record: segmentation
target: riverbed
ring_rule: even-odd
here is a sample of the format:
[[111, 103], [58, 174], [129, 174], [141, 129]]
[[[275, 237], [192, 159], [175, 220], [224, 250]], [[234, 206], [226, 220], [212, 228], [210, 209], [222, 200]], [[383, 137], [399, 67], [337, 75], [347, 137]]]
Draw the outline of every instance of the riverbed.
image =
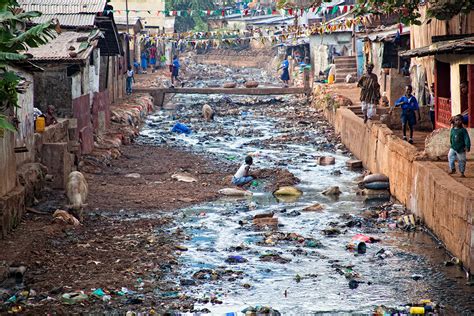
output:
[[[351, 155], [339, 141], [331, 128], [303, 97], [270, 97], [181, 96], [177, 93], [164, 108], [149, 117], [137, 142], [159, 146], [170, 146], [207, 155], [211, 159], [241, 163], [250, 152], [254, 157], [254, 168], [285, 168], [301, 180], [297, 186], [304, 194], [299, 198], [283, 200], [275, 197], [266, 187], [265, 180], [257, 180], [249, 189], [254, 195], [246, 198], [225, 198], [179, 210], [175, 214], [177, 224], [169, 231], [183, 230], [188, 238], [182, 245], [187, 249], [180, 257], [179, 278], [169, 279], [180, 288], [180, 294], [196, 299], [195, 310], [214, 314], [239, 313], [246, 307], [259, 305], [271, 307], [285, 315], [357, 313], [370, 314], [379, 306], [403, 310], [406, 305], [428, 299], [442, 306], [437, 313], [449, 315], [474, 312], [474, 287], [466, 285], [465, 273], [458, 265], [450, 263], [452, 259], [441, 246], [419, 225], [416, 230], [408, 232], [395, 227], [396, 218], [368, 220], [362, 215], [369, 211], [387, 209], [405, 213], [404, 207], [393, 200], [367, 201], [357, 194], [361, 171], [351, 171], [344, 165]], [[254, 215], [271, 212], [278, 218], [278, 229], [259, 229], [252, 225]], [[363, 255], [345, 248], [358, 233], [381, 241], [367, 244], [367, 252]], [[201, 106], [207, 102], [217, 111], [215, 122], [206, 122], [201, 119]], [[170, 133], [171, 128], [177, 121], [186, 124], [192, 131], [190, 135]], [[335, 156], [336, 164], [328, 166], [320, 166], [315, 162], [318, 156]], [[323, 196], [322, 191], [331, 186], [338, 186], [343, 193], [338, 197]], [[318, 203], [324, 209], [320, 212], [303, 212], [304, 208]], [[328, 228], [336, 229], [339, 233], [329, 236], [323, 233]], [[229, 256], [235, 259], [229, 264]]]

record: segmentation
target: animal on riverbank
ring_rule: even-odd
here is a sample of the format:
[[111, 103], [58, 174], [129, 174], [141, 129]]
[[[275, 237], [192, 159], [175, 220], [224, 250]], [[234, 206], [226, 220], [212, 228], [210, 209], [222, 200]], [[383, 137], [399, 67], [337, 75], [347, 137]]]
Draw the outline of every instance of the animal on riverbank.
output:
[[88, 193], [88, 185], [84, 176], [80, 171], [74, 171], [69, 174], [68, 179], [66, 190], [68, 199], [70, 204], [68, 207], [74, 211], [78, 213], [80, 219], [82, 219], [83, 212], [83, 208], [88, 205], [85, 203]]
[[215, 115], [214, 111], [209, 104], [204, 104], [202, 108], [202, 114], [205, 120], [208, 121], [212, 121], [214, 119], [214, 115]]

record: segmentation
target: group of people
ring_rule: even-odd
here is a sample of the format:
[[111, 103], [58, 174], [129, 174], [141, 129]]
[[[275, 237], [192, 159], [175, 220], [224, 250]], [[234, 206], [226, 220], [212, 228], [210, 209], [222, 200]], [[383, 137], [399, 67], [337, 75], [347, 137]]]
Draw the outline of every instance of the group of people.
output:
[[[175, 88], [175, 82], [179, 82], [183, 88], [184, 83], [179, 77], [179, 71], [181, 67], [178, 56], [176, 55], [175, 55], [171, 64], [170, 63], [171, 83], [171, 88]], [[132, 68], [130, 64], [127, 70], [126, 91], [127, 95], [133, 94], [132, 93], [132, 88], [134, 82], [135, 84], [135, 72]]]
[[[452, 127], [450, 133], [450, 149], [448, 155], [450, 174], [456, 173], [455, 165], [455, 161], [458, 160], [458, 166], [461, 177], [465, 177], [466, 153], [470, 151], [470, 140], [468, 132], [463, 126], [467, 121], [467, 115], [460, 114], [453, 117], [451, 120]], [[420, 110], [418, 102], [416, 98], [413, 94], [413, 89], [411, 85], [405, 86], [405, 94], [396, 101], [390, 108], [389, 113], [391, 114], [396, 106], [401, 108], [401, 119], [403, 139], [413, 145], [413, 134], [416, 123], [421, 120]], [[374, 64], [368, 64], [366, 68], [366, 72], [359, 81], [357, 86], [361, 88], [360, 99], [365, 123], [376, 115], [376, 108], [380, 98], [380, 88], [377, 77], [373, 72]], [[429, 99], [428, 104], [430, 108], [430, 119], [434, 130], [435, 126], [435, 110], [434, 83], [430, 87]], [[464, 87], [461, 83], [461, 94], [463, 94], [463, 89], [467, 91], [467, 84], [464, 83]], [[409, 138], [407, 138], [407, 126], [409, 130]]]
[[139, 74], [142, 73], [147, 73], [148, 68], [151, 67], [153, 73], [157, 69], [164, 67], [166, 63], [167, 59], [164, 54], [159, 54], [157, 47], [152, 45], [153, 46], [146, 46], [143, 50], [140, 55], [140, 63], [135, 59], [133, 64], [135, 72]]

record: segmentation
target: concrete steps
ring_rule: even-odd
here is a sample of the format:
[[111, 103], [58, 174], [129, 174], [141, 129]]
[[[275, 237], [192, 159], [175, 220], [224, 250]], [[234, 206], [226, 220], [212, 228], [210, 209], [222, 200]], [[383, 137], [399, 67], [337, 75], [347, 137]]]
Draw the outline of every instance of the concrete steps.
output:
[[339, 82], [344, 82], [347, 75], [357, 73], [357, 66], [356, 57], [354, 56], [338, 56], [340, 57], [335, 57], [334, 60], [336, 67], [336, 77], [335, 79], [336, 83]]

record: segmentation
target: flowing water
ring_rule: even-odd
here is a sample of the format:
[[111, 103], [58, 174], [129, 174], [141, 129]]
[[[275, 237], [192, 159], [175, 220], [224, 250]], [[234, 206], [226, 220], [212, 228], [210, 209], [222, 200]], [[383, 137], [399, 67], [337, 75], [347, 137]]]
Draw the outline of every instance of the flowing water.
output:
[[[282, 201], [263, 189], [264, 182], [250, 188], [254, 195], [248, 198], [225, 198], [180, 210], [178, 216], [180, 226], [190, 238], [184, 244], [189, 250], [181, 254], [181, 280], [191, 280], [196, 272], [201, 271], [201, 278], [196, 280], [197, 284], [183, 285], [181, 292], [202, 300], [194, 307], [198, 310], [206, 308], [214, 314], [238, 313], [247, 306], [263, 305], [270, 306], [286, 315], [358, 313], [369, 314], [379, 305], [398, 307], [424, 299], [429, 299], [445, 306], [440, 313], [448, 315], [474, 313], [474, 288], [467, 285], [464, 272], [456, 266], [445, 266], [444, 262], [450, 259], [444, 250], [424, 231], [406, 232], [361, 219], [360, 212], [377, 205], [364, 203], [363, 198], [356, 195], [357, 185], [355, 180], [361, 173], [348, 170], [344, 165], [350, 156], [342, 150], [333, 150], [335, 144], [328, 144], [325, 133], [317, 129], [284, 128], [281, 123], [285, 114], [295, 110], [294, 98], [270, 98], [258, 105], [250, 106], [243, 103], [227, 106], [238, 110], [238, 115], [217, 116], [215, 123], [206, 123], [199, 119], [202, 104], [209, 103], [218, 109], [221, 96], [176, 96], [172, 101], [179, 110], [163, 110], [149, 117], [138, 141], [146, 143], [170, 145], [208, 155], [209, 159], [234, 160], [240, 164], [249, 152], [259, 152], [258, 157], [254, 159], [254, 168], [287, 168], [302, 181], [296, 186], [304, 192], [299, 199]], [[278, 232], [295, 233], [322, 244], [311, 245], [291, 240], [267, 241], [266, 230], [259, 230], [251, 225], [254, 214], [274, 212], [280, 223]], [[353, 236], [360, 233], [381, 239], [378, 243], [368, 244], [367, 253], [360, 255], [345, 249]], [[191, 135], [173, 134], [168, 132], [179, 117], [194, 130]], [[313, 157], [322, 155], [336, 156], [336, 164], [331, 166], [318, 166]], [[338, 185], [343, 193], [336, 200], [321, 194], [323, 190], [332, 185]], [[339, 228], [342, 234], [331, 237], [323, 235], [321, 231], [333, 225]], [[302, 212], [303, 207], [319, 203], [324, 206], [324, 212]], [[280, 138], [298, 134], [302, 141], [282, 142]], [[286, 262], [262, 261], [269, 254], [277, 255]], [[239, 256], [246, 262], [230, 264], [225, 261], [230, 256]], [[349, 219], [362, 222], [361, 226], [344, 225]], [[389, 255], [383, 259], [376, 254], [383, 248]], [[348, 282], [352, 279], [357, 280], [357, 288], [351, 289]], [[209, 298], [223, 302], [218, 304], [209, 303]], [[395, 204], [391, 208], [402, 210], [403, 206]], [[269, 110], [282, 116], [267, 115]], [[212, 278], [212, 269], [220, 276]], [[232, 100], [246, 100], [241, 97]]]

